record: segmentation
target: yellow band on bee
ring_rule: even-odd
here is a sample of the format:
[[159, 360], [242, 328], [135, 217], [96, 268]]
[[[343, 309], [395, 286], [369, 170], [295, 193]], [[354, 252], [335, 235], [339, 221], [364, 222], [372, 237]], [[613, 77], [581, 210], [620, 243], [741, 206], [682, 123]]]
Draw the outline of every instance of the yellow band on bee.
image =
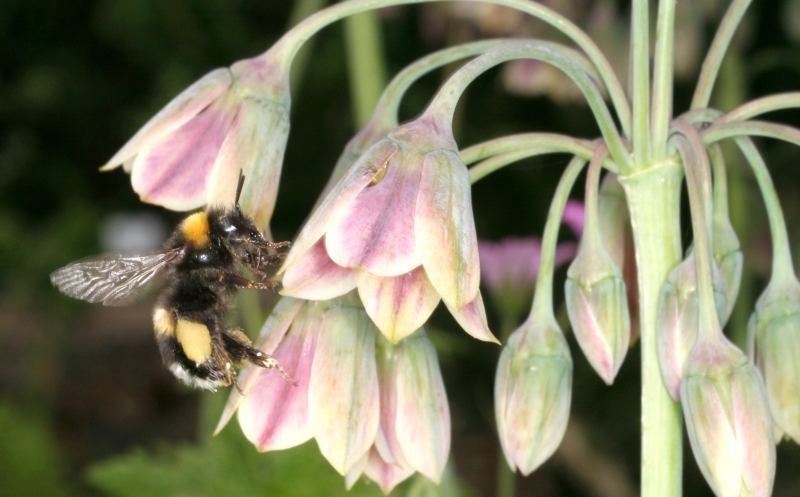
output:
[[186, 218], [180, 225], [180, 229], [187, 241], [196, 249], [205, 249], [211, 244], [210, 233], [210, 227], [208, 217], [205, 212], [198, 212]]
[[190, 321], [183, 319], [179, 319], [175, 331], [175, 336], [184, 353], [188, 359], [198, 364], [202, 363], [211, 356], [212, 350], [212, 345], [210, 333], [208, 327], [203, 324]]
[[161, 308], [156, 307], [153, 312], [153, 321], [154, 329], [157, 335], [173, 336], [175, 332], [175, 321], [171, 311]]

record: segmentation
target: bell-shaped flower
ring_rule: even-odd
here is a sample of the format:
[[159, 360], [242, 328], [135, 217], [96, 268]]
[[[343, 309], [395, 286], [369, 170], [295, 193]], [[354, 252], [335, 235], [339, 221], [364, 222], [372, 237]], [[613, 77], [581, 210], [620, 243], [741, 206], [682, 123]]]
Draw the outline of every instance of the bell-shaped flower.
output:
[[713, 492], [719, 497], [737, 497], [742, 496], [767, 497], [771, 495], [775, 471], [776, 456], [769, 411], [762, 377], [758, 371], [747, 359], [744, 354], [726, 340], [720, 332], [708, 338], [702, 333], [688, 360], [680, 395], [688, 433], [695, 459]]
[[240, 169], [247, 179], [241, 197], [241, 205], [245, 211], [252, 214], [261, 230], [266, 228], [273, 212], [283, 157], [289, 132], [289, 113], [290, 101], [287, 68], [270, 51], [261, 56], [240, 61], [229, 67], [214, 70], [182, 92], [142, 127], [101, 169], [108, 170], [121, 166], [130, 174], [133, 188], [143, 201], [179, 211], [191, 210], [207, 204], [228, 205], [233, 203]]
[[778, 429], [790, 437], [796, 442], [800, 444], [800, 346], [800, 283], [795, 280], [785, 283], [771, 282], [758, 300], [748, 325], [749, 349], [750, 356], [764, 376], [770, 408], [776, 428], [776, 438]]
[[495, 405], [497, 425], [502, 448], [507, 461], [512, 470], [519, 469], [523, 475], [528, 475], [551, 456], [560, 444], [566, 429], [569, 416], [572, 384], [572, 362], [568, 346], [558, 325], [552, 316], [539, 322], [531, 317], [520, 328], [511, 335], [500, 356], [495, 381]]
[[382, 337], [378, 337], [377, 363], [380, 388], [380, 426], [374, 445], [359, 463], [353, 466], [347, 477], [348, 489], [361, 474], [376, 482], [386, 494], [415, 472], [420, 472], [438, 485], [448, 457], [451, 438], [449, 408], [435, 348], [421, 328], [395, 345]]
[[336, 470], [345, 476], [349, 488], [362, 474], [375, 481], [387, 492], [416, 471], [435, 481], [439, 481], [447, 459], [450, 443], [450, 418], [446, 395], [434, 347], [422, 329], [395, 345], [383, 338], [361, 306], [354, 292], [339, 298], [318, 302], [283, 297], [265, 323], [257, 343], [259, 348], [279, 359], [287, 372], [296, 382], [295, 386], [261, 368], [247, 368], [239, 374], [241, 391], [232, 391], [216, 430], [221, 430], [236, 412], [244, 435], [261, 451], [278, 450], [300, 445], [312, 438], [316, 439], [321, 452]]
[[568, 313], [577, 341], [591, 365], [604, 381], [611, 385], [627, 353], [630, 339], [630, 319], [628, 311], [626, 290], [621, 271], [600, 243], [591, 243], [584, 237], [581, 242], [578, 254], [568, 270], [565, 292]]
[[312, 438], [316, 439], [322, 453], [335, 469], [343, 475], [364, 456], [373, 444], [378, 431], [380, 402], [375, 357], [376, 330], [369, 319], [353, 300], [353, 296], [326, 302], [305, 302], [288, 298], [280, 302], [262, 330], [259, 347], [286, 361], [286, 371], [297, 383], [295, 387], [276, 375], [264, 375], [262, 370], [250, 368], [241, 385], [244, 395], [233, 392], [220, 422], [219, 430], [238, 408], [239, 422], [246, 437], [261, 451], [276, 450], [298, 445]]
[[[694, 250], [685, 259], [672, 270], [662, 289], [659, 302], [657, 324], [657, 346], [661, 373], [668, 391], [675, 401], [680, 399], [680, 386], [683, 376], [686, 362], [698, 337], [699, 315], [699, 299], [697, 289], [697, 275]], [[724, 282], [716, 266], [712, 264], [712, 274], [714, 285], [714, 294], [718, 317], [724, 316], [726, 300]]]
[[311, 300], [328, 299], [357, 288], [366, 311], [384, 335], [395, 343], [414, 332], [425, 322], [441, 299], [464, 329], [473, 336], [486, 341], [497, 341], [488, 329], [479, 288], [480, 274], [476, 234], [472, 212], [469, 176], [448, 126], [435, 116], [424, 114], [417, 120], [399, 127], [367, 150], [334, 187], [309, 219], [287, 256], [283, 268], [283, 294]]

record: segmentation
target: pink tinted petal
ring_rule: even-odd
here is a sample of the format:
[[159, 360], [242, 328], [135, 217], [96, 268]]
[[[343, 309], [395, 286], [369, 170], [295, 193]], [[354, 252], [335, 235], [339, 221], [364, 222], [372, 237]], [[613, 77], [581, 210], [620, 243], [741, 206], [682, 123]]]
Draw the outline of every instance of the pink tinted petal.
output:
[[345, 476], [345, 488], [349, 491], [355, 484], [362, 475], [367, 466], [368, 461], [369, 457], [369, 453], [367, 453], [357, 462], [352, 466]]
[[350, 204], [387, 164], [398, 150], [398, 145], [388, 140], [382, 140], [374, 145], [350, 168], [317, 208], [299, 234], [285, 260], [283, 267], [279, 272], [285, 271], [292, 265], [320, 239], [330, 227], [333, 222], [337, 221]]
[[480, 340], [500, 344], [499, 340], [495, 337], [489, 329], [485, 309], [480, 292], [479, 292], [473, 301], [464, 306], [460, 311], [453, 308], [445, 302], [448, 309], [461, 327], [470, 335]]
[[[305, 302], [301, 300], [285, 297], [279, 300], [263, 325], [255, 346], [264, 353], [272, 354]], [[233, 387], [214, 433], [215, 435], [223, 429], [238, 408], [243, 398], [238, 389]], [[261, 369], [251, 366], [240, 371], [238, 375], [238, 382], [244, 392], [250, 391], [251, 385], [256, 377], [252, 372]]]
[[381, 489], [385, 494], [389, 494], [397, 485], [408, 478], [414, 473], [413, 469], [385, 462], [381, 457], [376, 449], [373, 448], [368, 455], [368, 462], [364, 471], [365, 476], [376, 482]]
[[597, 321], [593, 310], [582, 289], [570, 290], [570, 286], [580, 285], [569, 278], [566, 283], [567, 289], [565, 293], [568, 299], [577, 297], [576, 307], [578, 314], [574, 320], [583, 322], [584, 326], [573, 326], [573, 332], [587, 359], [596, 371], [607, 384], [612, 384], [616, 373], [613, 356], [610, 346]]
[[447, 398], [435, 349], [421, 329], [418, 333], [402, 342], [397, 349], [397, 401], [396, 436], [408, 465], [435, 482], [439, 482], [449, 454], [451, 437], [450, 415]]
[[367, 313], [386, 338], [395, 343], [401, 340], [415, 331], [425, 323], [439, 302], [439, 295], [430, 283], [423, 268], [420, 266], [409, 273], [393, 277], [383, 277], [364, 274], [360, 279], [358, 285], [359, 294]]
[[[148, 148], [150, 143], [179, 128], [202, 111], [231, 86], [231, 72], [226, 68], [221, 68], [210, 72], [179, 94], [166, 106], [148, 121], [100, 170], [109, 170], [129, 161], [144, 148]], [[131, 171], [128, 166], [125, 171]]]
[[379, 396], [375, 357], [375, 337], [377, 331], [367, 315], [359, 309], [336, 307], [326, 311], [323, 325], [319, 332], [318, 344], [311, 372], [309, 391], [310, 422], [322, 454], [340, 474], [345, 475], [371, 447], [377, 434], [379, 422]]
[[326, 246], [332, 259], [341, 266], [362, 269], [369, 273], [381, 276], [396, 276], [407, 272], [420, 265], [414, 238], [414, 225], [415, 205], [420, 179], [421, 167], [418, 154], [402, 152], [394, 156], [388, 165], [384, 176], [377, 184], [366, 187], [343, 212], [341, 218], [332, 224], [326, 235]]
[[480, 272], [477, 239], [472, 212], [470, 182], [467, 169], [454, 151], [436, 150], [425, 155], [416, 206], [415, 231], [418, 252], [430, 280], [446, 303], [457, 310], [475, 299], [480, 284]]
[[309, 422], [309, 386], [312, 366], [317, 343], [317, 320], [308, 319], [306, 315], [298, 315], [292, 328], [272, 355], [298, 384], [292, 385], [274, 370], [259, 369], [251, 373], [252, 380], [248, 381], [248, 390], [238, 409], [238, 420], [244, 435], [261, 451], [278, 450], [296, 446], [310, 439], [313, 435], [312, 426]]
[[[497, 430], [501, 445], [501, 448], [506, 461], [512, 471], [516, 471], [516, 465], [508, 447], [510, 441], [514, 434], [509, 432], [508, 428], [507, 415], [510, 390], [513, 388], [513, 384], [509, 381], [514, 351], [517, 347], [519, 334], [511, 334], [509, 341], [503, 349], [498, 360], [498, 366], [495, 378], [494, 396], [495, 404], [495, 417], [497, 425]], [[511, 343], [516, 340], [517, 344]], [[523, 323], [522, 327], [527, 326]]]
[[202, 206], [207, 201], [207, 181], [223, 141], [235, 116], [233, 112], [216, 105], [212, 105], [179, 128], [164, 137], [153, 146], [140, 151], [134, 162], [131, 180], [134, 191], [138, 193], [143, 201], [163, 206], [172, 210], [189, 210]]
[[377, 341], [380, 346], [377, 349], [376, 359], [378, 371], [380, 398], [380, 425], [374, 446], [383, 461], [387, 463], [404, 467], [408, 467], [401, 447], [397, 437], [396, 425], [397, 417], [397, 390], [398, 386], [397, 377], [397, 346], [378, 336]]
[[749, 491], [756, 497], [769, 497], [772, 493], [772, 488], [775, 472], [776, 449], [769, 426], [770, 414], [764, 392], [763, 381], [754, 367], [738, 368], [732, 377], [733, 403], [737, 438], [739, 443], [739, 451], [743, 455], [742, 478]]
[[222, 145], [213, 168], [208, 185], [208, 204], [233, 206], [240, 169], [246, 178], [240, 200], [241, 209], [253, 216], [258, 227], [263, 230], [267, 227], [273, 212], [279, 184], [283, 158], [289, 131], [288, 113], [284, 108], [272, 102], [250, 98], [241, 104], [236, 120]]
[[288, 268], [283, 277], [281, 294], [312, 300], [327, 300], [342, 295], [356, 288], [358, 275], [357, 271], [339, 266], [332, 261], [325, 250], [324, 241], [320, 239], [313, 247]]
[[571, 228], [576, 237], [580, 238], [582, 234], [584, 225], [584, 207], [582, 202], [572, 200], [568, 200], [565, 206], [562, 218], [562, 222]]

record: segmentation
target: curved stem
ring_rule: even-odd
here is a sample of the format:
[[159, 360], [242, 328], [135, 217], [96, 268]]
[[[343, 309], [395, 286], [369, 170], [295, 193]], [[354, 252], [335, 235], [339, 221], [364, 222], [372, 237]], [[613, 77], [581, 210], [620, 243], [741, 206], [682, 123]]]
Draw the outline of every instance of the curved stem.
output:
[[773, 95], [753, 100], [734, 109], [723, 116], [718, 120], [722, 122], [743, 121], [762, 114], [778, 110], [800, 107], [800, 92], [791, 92], [781, 94]]
[[693, 152], [692, 158], [696, 163], [697, 172], [701, 190], [701, 201], [703, 206], [706, 223], [706, 227], [710, 233], [712, 216], [712, 183], [710, 161], [703, 142], [696, 128], [682, 120], [677, 119], [672, 122], [673, 129], [687, 140]]
[[743, 121], [741, 122], [732, 122], [716, 124], [703, 131], [701, 134], [704, 144], [709, 145], [726, 138], [738, 137], [744, 135], [769, 137], [779, 139], [800, 146], [800, 130], [789, 126], [779, 124], [760, 121]]
[[713, 144], [709, 150], [709, 156], [713, 172], [713, 215], [715, 219], [722, 219], [727, 220], [729, 217], [727, 177], [727, 172], [723, 154], [719, 144]]
[[584, 227], [581, 243], [586, 245], [580, 250], [586, 250], [589, 252], [597, 252], [601, 251], [605, 252], [600, 231], [599, 211], [598, 198], [600, 173], [602, 169], [602, 164], [609, 151], [605, 144], [601, 144], [595, 151], [589, 165], [586, 178], [584, 204], [585, 204]]
[[461, 159], [468, 165], [498, 154], [525, 149], [531, 149], [535, 148], [552, 150], [554, 152], [561, 151], [582, 157], [589, 161], [594, 152], [594, 147], [591, 141], [553, 133], [521, 133], [523, 134], [510, 135], [476, 144], [459, 151]]
[[780, 202], [769, 172], [763, 159], [750, 138], [737, 138], [736, 143], [750, 164], [757, 181], [766, 205], [773, 245], [772, 281], [776, 283], [794, 284], [795, 279], [788, 234]]
[[684, 166], [689, 197], [693, 232], [700, 316], [700, 323], [698, 340], [715, 338], [721, 334], [715, 303], [713, 291], [712, 268], [712, 257], [709, 224], [705, 211], [703, 196], [701, 165], [695, 148], [685, 136], [676, 136], [673, 141], [678, 149]]
[[524, 159], [548, 153], [559, 152], [565, 152], [562, 150], [545, 150], [538, 148], [532, 148], [528, 149], [522, 149], [510, 152], [499, 154], [484, 160], [469, 169], [470, 179], [471, 183], [473, 184], [490, 174], [508, 165]]
[[633, 122], [632, 136], [634, 163], [640, 166], [647, 163], [651, 159], [650, 142], [649, 100], [650, 96], [649, 39], [649, 23], [648, 0], [633, 0], [632, 5], [631, 38], [632, 82], [632, 100]]
[[723, 59], [735, 31], [752, 0], [733, 0], [725, 14], [719, 26], [702, 66], [701, 71], [691, 105], [691, 109], [707, 107], [709, 103], [711, 94]]
[[666, 154], [666, 144], [669, 124], [672, 114], [673, 97], [674, 35], [675, 9], [676, 0], [660, 0], [658, 4], [659, 11], [657, 19], [654, 61], [651, 121], [651, 136], [652, 144], [651, 149], [653, 160], [657, 161], [663, 159]]
[[594, 113], [602, 134], [614, 159], [623, 171], [631, 168], [631, 160], [628, 152], [600, 93], [589, 77], [566, 55], [536, 41], [512, 44], [498, 48], [477, 58], [460, 68], [442, 87], [424, 113], [450, 124], [457, 103], [464, 90], [473, 80], [490, 68], [509, 60], [524, 58], [540, 60], [551, 64], [565, 72], [581, 89]]
[[[527, 0], [467, 0], [482, 2], [509, 7], [538, 18], [564, 33], [584, 51], [597, 69], [608, 92], [616, 110], [625, 134], [630, 136], [630, 108], [621, 84], [608, 61], [591, 38], [573, 23], [554, 11], [538, 3]], [[324, 27], [343, 18], [365, 11], [391, 6], [433, 2], [439, 0], [352, 0], [339, 3], [327, 8], [308, 18], [291, 30], [268, 51], [279, 57], [287, 69], [297, 52], [306, 41]]]
[[534, 298], [530, 314], [531, 319], [541, 318], [550, 319], [553, 315], [553, 303], [552, 298], [554, 265], [559, 229], [561, 225], [561, 220], [566, 203], [574, 184], [587, 161], [580, 157], [574, 157], [565, 169], [554, 193], [542, 238], [539, 268], [535, 287]]

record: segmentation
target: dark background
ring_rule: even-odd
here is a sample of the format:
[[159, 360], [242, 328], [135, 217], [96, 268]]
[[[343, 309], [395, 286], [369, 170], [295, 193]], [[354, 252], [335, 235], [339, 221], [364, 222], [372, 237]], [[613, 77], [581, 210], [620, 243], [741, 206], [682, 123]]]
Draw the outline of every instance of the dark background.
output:
[[[260, 455], [238, 435], [238, 426], [231, 426], [217, 439], [208, 441], [223, 394], [202, 394], [184, 389], [162, 366], [151, 334], [149, 303], [126, 308], [99, 308], [66, 299], [50, 288], [48, 273], [68, 262], [100, 251], [98, 227], [110, 214], [149, 211], [173, 227], [182, 215], [139, 203], [124, 172], [96, 170], [151, 116], [180, 91], [208, 71], [263, 52], [285, 31], [293, 3], [243, 0], [5, 0], [0, 3], [0, 495], [137, 495], [146, 488], [154, 495], [214, 495], [226, 493], [292, 495], [339, 492], [344, 486], [310, 446], [274, 455]], [[292, 128], [272, 231], [277, 239], [291, 239], [313, 204], [345, 142], [354, 133], [341, 27], [337, 24], [318, 35], [307, 70], [293, 98]], [[638, 346], [634, 346], [613, 388], [605, 387], [588, 366], [570, 336], [575, 359], [572, 434], [580, 434], [578, 455], [562, 452], [527, 479], [518, 479], [518, 495], [556, 496], [603, 495], [575, 457], [601, 461], [636, 488], [638, 484], [639, 412]], [[498, 447], [492, 425], [492, 386], [498, 348], [470, 340], [443, 314], [437, 313], [433, 321], [453, 417], [453, 464], [467, 494], [494, 495]], [[465, 96], [457, 125], [459, 145], [467, 145], [513, 132], [549, 130], [588, 138], [598, 134], [588, 109], [580, 103], [556, 104], [546, 96], [527, 98], [507, 94], [495, 69], [475, 82]], [[475, 186], [473, 200], [479, 237], [490, 239], [541, 233], [551, 193], [568, 158], [551, 156], [510, 166]], [[741, 91], [748, 98], [800, 88], [800, 52], [786, 27], [787, 7], [781, 0], [753, 4], [737, 52], [741, 70], [727, 66], [721, 94]], [[764, 210], [748, 170], [733, 174], [732, 212], [743, 242], [748, 273], [731, 327], [736, 339], [766, 281], [770, 259]], [[403, 7], [384, 14], [385, 55], [390, 75], [446, 41], [419, 34], [431, 14], [430, 8]], [[792, 240], [798, 241], [798, 149], [782, 143], [761, 143], [781, 195]], [[800, 494], [800, 451], [792, 441], [780, 444], [776, 497]], [[420, 112], [444, 77], [437, 72], [411, 88], [401, 113], [407, 119]], [[711, 496], [686, 445], [685, 495]], [[691, 96], [691, 76], [676, 88], [675, 113], [684, 111]], [[701, 21], [700, 50], [704, 50], [717, 20]], [[768, 118], [797, 126], [800, 113], [786, 110]], [[477, 34], [477, 30], [454, 23], [447, 32]], [[373, 485], [357, 487], [356, 493], [376, 493]], [[498, 319], [490, 307], [492, 325]]]

